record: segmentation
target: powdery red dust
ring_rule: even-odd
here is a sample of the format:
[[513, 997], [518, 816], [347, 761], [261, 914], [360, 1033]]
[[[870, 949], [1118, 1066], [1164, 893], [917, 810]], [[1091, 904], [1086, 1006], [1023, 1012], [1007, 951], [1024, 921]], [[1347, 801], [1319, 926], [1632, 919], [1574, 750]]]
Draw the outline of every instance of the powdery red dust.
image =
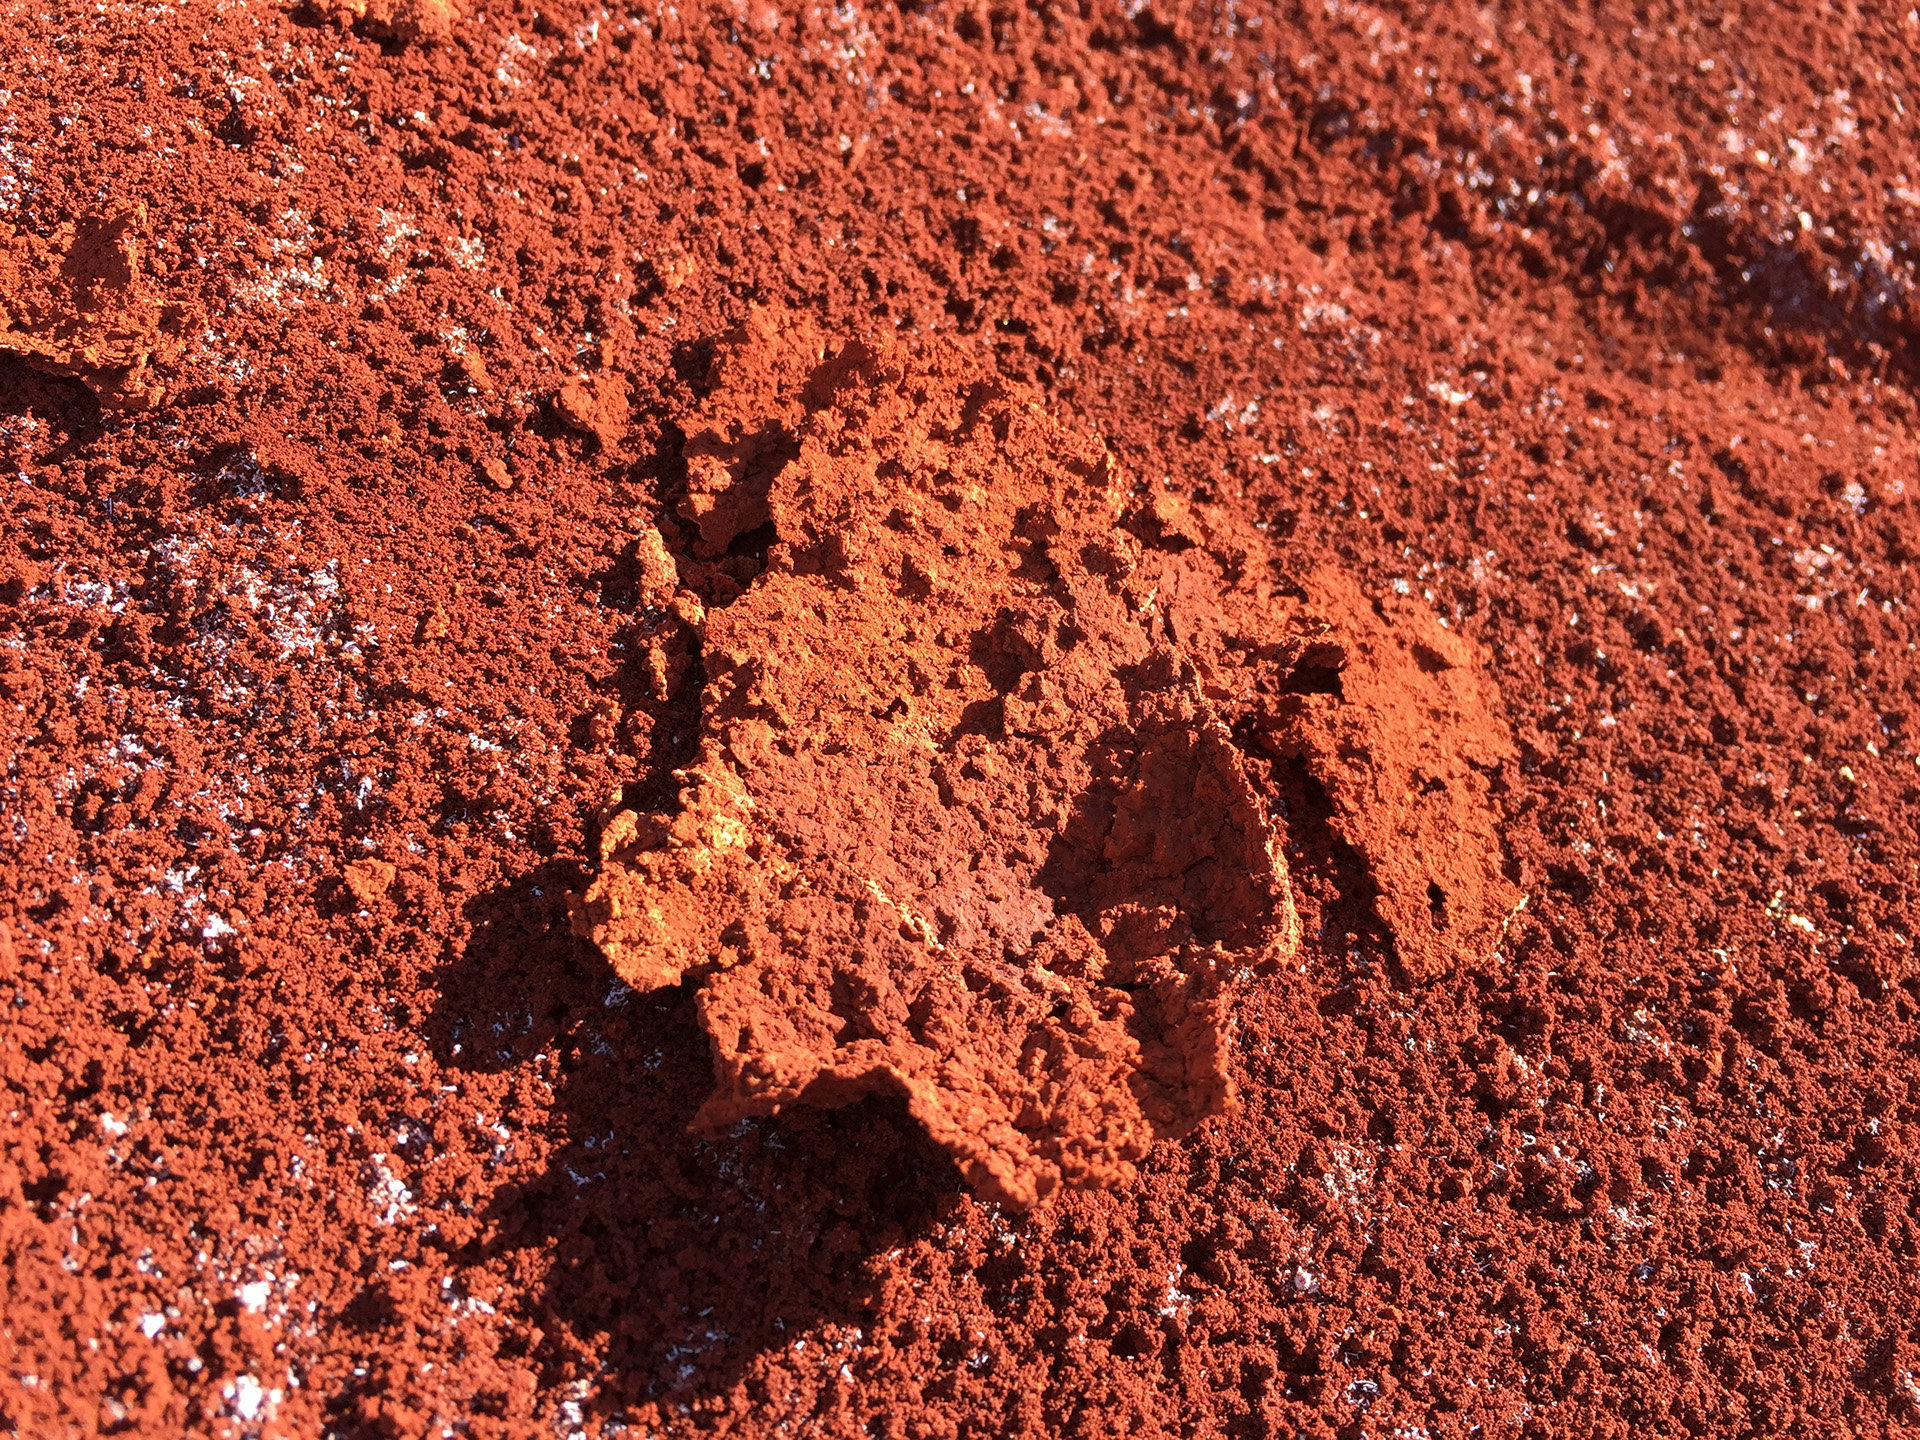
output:
[[[1364, 1434], [1889, 1433], [1920, 1424], [1915, 1187], [1915, 781], [1912, 32], [1900, 14], [1786, 7], [1600, 15], [1565, 7], [868, 7], [615, 12], [411, 5], [10, 14], [0, 90], [0, 444], [4, 444], [0, 1034], [0, 1411], [20, 1434]], [[749, 623], [780, 593], [822, 604], [779, 485], [807, 448], [844, 459], [828, 407], [726, 389], [726, 339], [758, 306], [806, 316], [762, 344], [900, 352], [1060, 434], [1054, 456], [1011, 455], [1006, 483], [1067, 485], [1074, 457], [1111, 454], [1125, 541], [1158, 583], [1148, 637], [1192, 670], [1162, 734], [1270, 829], [1302, 928], [1298, 952], [1219, 989], [1218, 1050], [1102, 1178], [1021, 1212], [972, 1187], [909, 1093], [767, 1114], [752, 1066], [778, 1053], [836, 1069], [843, 1022], [894, 1058], [913, 1024], [865, 994], [807, 996], [788, 1042], [720, 1053], [725, 1129], [688, 1130], [717, 1092], [711, 1018], [757, 963], [636, 991], [571, 927], [621, 815], [673, 817], [705, 745], [751, 718], [713, 637], [750, 662], [806, 637]], [[832, 703], [878, 674], [853, 647], [841, 672], [783, 679], [774, 699]], [[1017, 744], [1019, 684], [986, 699], [975, 744]], [[1001, 633], [1023, 686], [1063, 661], [1014, 621]], [[780, 783], [805, 780], [807, 735], [763, 755]], [[1042, 723], [1066, 756], [1096, 714]], [[1221, 1076], [1238, 1104], [1183, 1130]], [[1075, 895], [1035, 852], [1021, 884]], [[923, 973], [904, 949], [857, 979]], [[1010, 824], [984, 797], [952, 825]], [[876, 457], [903, 431], [845, 432]]]

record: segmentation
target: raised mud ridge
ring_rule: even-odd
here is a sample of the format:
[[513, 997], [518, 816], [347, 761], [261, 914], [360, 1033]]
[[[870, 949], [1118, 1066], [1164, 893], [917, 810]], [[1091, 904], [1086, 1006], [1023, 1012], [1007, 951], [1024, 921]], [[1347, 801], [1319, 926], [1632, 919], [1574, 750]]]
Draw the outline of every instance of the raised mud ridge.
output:
[[766, 567], [738, 593], [695, 599], [654, 531], [641, 545], [650, 598], [698, 638], [706, 679], [701, 750], [670, 816], [609, 808], [599, 875], [576, 904], [574, 924], [635, 988], [696, 981], [718, 1081], [695, 1124], [714, 1129], [797, 1102], [834, 1106], [873, 1092], [896, 1093], [983, 1195], [1024, 1207], [1063, 1185], [1121, 1184], [1155, 1139], [1181, 1136], [1232, 1099], [1228, 1048], [1235, 988], [1294, 959], [1301, 941], [1282, 850], [1261, 785], [1270, 752], [1301, 759], [1329, 790], [1338, 830], [1373, 866], [1380, 910], [1412, 975], [1443, 971], [1462, 948], [1486, 947], [1520, 898], [1502, 876], [1479, 769], [1507, 752], [1465, 644], [1416, 608], [1382, 612], [1338, 576], [1289, 587], [1254, 529], [1128, 491], [1106, 451], [952, 349], [854, 343], [830, 351], [803, 319], [759, 313], [717, 349], [707, 400], [684, 420], [690, 488], [683, 509], [703, 558], [766, 539]]

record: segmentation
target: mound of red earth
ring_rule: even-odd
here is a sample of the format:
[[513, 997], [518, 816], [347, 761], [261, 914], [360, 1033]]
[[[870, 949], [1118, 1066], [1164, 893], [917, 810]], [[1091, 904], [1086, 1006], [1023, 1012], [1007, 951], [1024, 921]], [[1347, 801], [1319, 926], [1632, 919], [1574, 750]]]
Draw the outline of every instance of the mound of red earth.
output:
[[137, 8], [113, 1], [0, 16], [0, 1431], [32, 1435], [1363, 1435], [1896, 1434], [1920, 1421], [1916, 770], [1914, 48], [1904, 12], [1815, 6], [1593, 14], [1561, 5], [736, 5], [642, 9], [404, 0]]

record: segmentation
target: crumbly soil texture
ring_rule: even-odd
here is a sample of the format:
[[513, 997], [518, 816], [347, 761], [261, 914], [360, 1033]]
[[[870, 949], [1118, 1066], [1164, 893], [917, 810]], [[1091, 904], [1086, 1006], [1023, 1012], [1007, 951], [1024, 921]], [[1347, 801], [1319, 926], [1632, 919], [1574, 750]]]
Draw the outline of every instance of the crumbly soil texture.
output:
[[0, 1433], [28, 1436], [1382, 1436], [1897, 1435], [1920, 1429], [1919, 636], [1916, 632], [1920, 27], [1898, 7], [1081, 3], [595, 6], [381, 0], [134, 7], [0, 14]]

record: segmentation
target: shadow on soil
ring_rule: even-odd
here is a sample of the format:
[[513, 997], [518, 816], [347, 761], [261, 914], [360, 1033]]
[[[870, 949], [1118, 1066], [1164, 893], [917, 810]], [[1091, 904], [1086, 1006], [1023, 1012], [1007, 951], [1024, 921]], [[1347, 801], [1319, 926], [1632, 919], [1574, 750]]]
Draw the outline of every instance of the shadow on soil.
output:
[[[440, 979], [441, 1002], [430, 1026], [443, 1063], [474, 1072], [512, 1072], [526, 1076], [527, 1123], [504, 1116], [514, 1143], [550, 1146], [537, 1179], [493, 1193], [461, 1263], [503, 1258], [544, 1279], [524, 1318], [530, 1358], [551, 1384], [602, 1371], [603, 1414], [650, 1402], [697, 1411], [723, 1401], [759, 1354], [791, 1343], [817, 1322], [871, 1325], [868, 1259], [923, 1233], [962, 1195], [959, 1173], [895, 1102], [872, 1100], [832, 1112], [801, 1109], [706, 1141], [686, 1128], [713, 1083], [710, 1054], [689, 987], [643, 994], [625, 990], [593, 947], [568, 935], [563, 898], [578, 873], [556, 864], [472, 901], [473, 939]], [[547, 1102], [535, 1077], [553, 1087]]]

